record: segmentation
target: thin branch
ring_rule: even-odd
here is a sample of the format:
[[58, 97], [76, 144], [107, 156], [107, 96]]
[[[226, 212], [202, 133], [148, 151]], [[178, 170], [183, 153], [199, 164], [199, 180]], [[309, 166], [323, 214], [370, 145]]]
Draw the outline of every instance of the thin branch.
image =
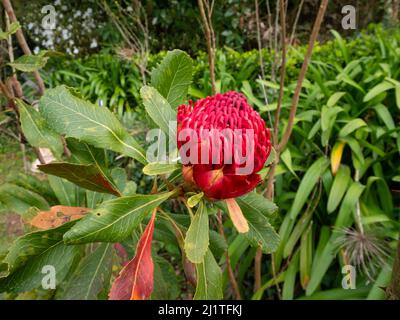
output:
[[[215, 71], [215, 47], [216, 49], [214, 31], [212, 25], [211, 16], [212, 12], [208, 3], [206, 0], [198, 0], [198, 5], [202, 22], [207, 43], [208, 56], [210, 75], [212, 94], [216, 94]], [[206, 5], [208, 9], [206, 13], [204, 6]]]
[[257, 41], [259, 53], [259, 60], [262, 78], [264, 81], [265, 77], [264, 62], [262, 54], [262, 46], [260, 24], [259, 9], [258, 0], [255, 0], [255, 7], [256, 17], [257, 37]]
[[[32, 55], [32, 53], [27, 43], [23, 33], [22, 29], [20, 29], [16, 31], [16, 36], [19, 44], [25, 55]], [[17, 19], [10, 1], [8, 0], [2, 0], [3, 5], [6, 12], [9, 17], [11, 23], [16, 22], [17, 22]], [[40, 75], [39, 71], [34, 71], [33, 74], [37, 83], [38, 87], [38, 91], [40, 95], [43, 95], [45, 90], [45, 86], [43, 80]]]
[[300, 15], [304, 2], [304, 0], [301, 0], [300, 4], [299, 5], [298, 10], [296, 15], [295, 20], [293, 24], [292, 30], [289, 42], [290, 46], [291, 44], [292, 46], [293, 42], [297, 27]]
[[254, 269], [255, 267], [254, 274], [254, 292], [256, 292], [260, 289], [261, 285], [261, 270], [262, 256], [262, 252], [261, 248], [257, 248], [257, 249], [254, 262]]
[[280, 9], [281, 31], [281, 36], [282, 56], [280, 78], [280, 87], [278, 100], [277, 105], [277, 110], [276, 108], [274, 123], [273, 138], [275, 149], [277, 145], [279, 140], [278, 133], [280, 116], [283, 98], [284, 90], [284, 82], [286, 71], [286, 20], [284, 0], [279, 0]]
[[306, 54], [305, 55], [304, 60], [299, 76], [297, 84], [292, 100], [291, 108], [286, 129], [283, 135], [282, 139], [277, 148], [279, 152], [284, 149], [291, 135], [292, 129], [293, 131], [294, 120], [296, 113], [300, 95], [303, 83], [308, 67], [313, 51], [314, 45], [317, 38], [324, 15], [328, 4], [328, 0], [322, 0], [319, 9], [313, 28], [310, 38]]
[[[242, 300], [242, 298], [240, 292], [239, 287], [236, 280], [231, 266], [229, 254], [228, 249], [225, 251], [226, 263], [229, 280], [231, 284], [235, 297], [236, 300]], [[226, 243], [227, 240], [225, 235], [224, 228], [222, 218], [221, 211], [219, 211], [217, 217], [219, 233], [224, 239]]]

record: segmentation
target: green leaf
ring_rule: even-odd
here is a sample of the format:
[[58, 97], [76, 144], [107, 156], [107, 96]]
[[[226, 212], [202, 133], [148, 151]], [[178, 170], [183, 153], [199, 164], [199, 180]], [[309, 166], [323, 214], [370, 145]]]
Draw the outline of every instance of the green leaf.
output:
[[241, 197], [235, 199], [236, 200], [241, 209], [243, 214], [247, 221], [249, 226], [249, 231], [243, 234], [253, 246], [261, 248], [264, 253], [270, 253], [275, 251], [279, 245], [280, 240], [279, 236], [269, 222], [267, 217], [271, 217], [272, 215], [277, 209], [276, 205], [259, 194], [253, 192]]
[[156, 255], [153, 260], [154, 266], [154, 288], [151, 297], [152, 300], [177, 300], [180, 294], [179, 280], [175, 272], [174, 268], [167, 260], [163, 258], [158, 255]]
[[0, 41], [3, 40], [7, 40], [9, 36], [15, 33], [21, 28], [19, 22], [14, 22], [10, 24], [8, 30], [6, 31], [5, 32], [0, 29]]
[[19, 99], [16, 100], [20, 114], [21, 127], [26, 138], [31, 145], [35, 147], [50, 148], [54, 152], [57, 157], [61, 156], [63, 152], [63, 147], [62, 143], [61, 138], [56, 132], [49, 128], [45, 121], [41, 116], [39, 112], [32, 107], [27, 105], [26, 103]]
[[[339, 232], [334, 232], [318, 257], [314, 259], [310, 280], [306, 290], [306, 295], [308, 296], [314, 293], [317, 289], [326, 273], [336, 254], [337, 248], [336, 242], [339, 236]], [[335, 223], [335, 228], [339, 229], [343, 227], [348, 227], [354, 220], [351, 213], [355, 208], [356, 203], [366, 187], [357, 182], [353, 182], [349, 188], [342, 202], [340, 210]]]
[[176, 128], [172, 126], [176, 121], [176, 113], [171, 107], [167, 100], [154, 88], [149, 86], [143, 86], [140, 91], [146, 111], [151, 118], [167, 136], [171, 130], [171, 137], [176, 137]]
[[396, 104], [399, 110], [400, 108], [400, 86], [396, 86], [395, 91]]
[[71, 221], [57, 228], [41, 231], [29, 233], [17, 239], [11, 247], [3, 261], [7, 268], [6, 277], [0, 280], [0, 291], [20, 292], [31, 290], [40, 286], [45, 275], [43, 267], [49, 265], [55, 268], [57, 285], [64, 279], [73, 265], [81, 251], [81, 247], [77, 246], [66, 246], [62, 241], [63, 234], [77, 221]]
[[298, 272], [299, 268], [299, 252], [297, 252], [290, 261], [289, 266], [286, 272], [285, 273], [285, 279], [283, 284], [282, 297], [283, 300], [292, 300], [294, 295], [294, 291], [296, 282], [296, 276]]
[[306, 231], [302, 234], [300, 244], [300, 260], [299, 265], [300, 277], [300, 281], [303, 289], [306, 289], [310, 277], [312, 264], [313, 250], [313, 231], [312, 229], [313, 223], [312, 220], [309, 226]]
[[95, 164], [101, 171], [105, 171], [107, 167], [107, 157], [106, 150], [102, 149], [96, 148], [84, 142], [77, 140], [73, 138], [69, 138], [65, 141], [67, 141], [67, 145], [72, 154], [71, 159], [75, 162], [83, 164]]
[[327, 104], [328, 107], [332, 107], [336, 105], [339, 100], [347, 93], [345, 92], [336, 92], [328, 99]]
[[40, 54], [38, 55], [24, 55], [20, 57], [13, 62], [12, 63], [8, 63], [9, 66], [23, 72], [33, 72], [38, 70], [42, 68], [46, 65], [48, 58], [47, 56]]
[[159, 205], [175, 193], [171, 192], [152, 195], [136, 195], [114, 199], [103, 203], [97, 208], [87, 215], [65, 234], [64, 241], [68, 244], [86, 243], [98, 241], [105, 242], [117, 242], [122, 241], [130, 235], [134, 229], [138, 227], [142, 220], [147, 215]]
[[270, 201], [260, 194], [255, 192], [251, 192], [247, 194], [237, 198], [236, 199], [244, 214], [244, 211], [252, 211], [258, 215], [262, 215], [266, 217], [273, 217], [278, 209], [275, 203]]
[[340, 130], [339, 135], [340, 137], [344, 137], [348, 135], [359, 128], [367, 125], [364, 120], [358, 118], [350, 121]]
[[387, 107], [381, 104], [380, 104], [376, 106], [375, 109], [378, 115], [384, 123], [389, 130], [395, 129], [395, 124], [391, 115]]
[[203, 198], [204, 194], [203, 192], [200, 192], [188, 198], [187, 203], [190, 208], [192, 208], [196, 206], [201, 200]]
[[292, 174], [296, 177], [298, 177], [297, 176], [293, 168], [292, 163], [292, 158], [289, 147], [288, 149], [287, 147], [282, 153], [281, 156], [280, 156], [283, 162]]
[[310, 296], [304, 296], [298, 299], [300, 300], [365, 300], [367, 294], [370, 289], [369, 287], [358, 287], [355, 289], [348, 289], [338, 288], [316, 292]]
[[151, 85], [156, 88], [161, 95], [168, 101], [172, 108], [175, 108], [181, 104], [185, 103], [188, 91], [192, 78], [192, 59], [184, 52], [180, 50], [174, 50], [168, 52], [166, 56], [158, 66], [152, 71], [151, 78]]
[[201, 263], [204, 258], [209, 246], [209, 223], [208, 218], [207, 209], [203, 202], [200, 202], [198, 209], [194, 217], [186, 234], [184, 245], [185, 252], [187, 257], [191, 262], [196, 263]]
[[293, 204], [290, 210], [290, 217], [294, 220], [306, 202], [312, 190], [317, 182], [329, 165], [329, 161], [326, 157], [322, 157], [317, 160], [309, 167], [302, 180], [297, 191]]
[[153, 162], [148, 164], [143, 168], [143, 173], [150, 176], [168, 174], [180, 168], [182, 166], [179, 164], [161, 163], [157, 162]]
[[222, 273], [220, 268], [210, 250], [207, 250], [206, 254], [202, 263], [196, 264], [197, 278], [197, 284], [196, 291], [194, 297], [195, 300], [215, 300], [223, 298], [222, 283]]
[[79, 206], [76, 200], [76, 186], [68, 181], [64, 179], [54, 176], [48, 176], [48, 178], [50, 185], [56, 196], [59, 202], [59, 204], [69, 206]]
[[138, 143], [131, 137], [118, 120], [107, 108], [98, 107], [73, 95], [65, 86], [60, 86], [53, 89], [47, 90], [45, 94], [40, 101], [40, 112], [50, 126], [58, 133], [81, 140], [96, 147], [109, 149], [134, 158], [144, 164], [147, 162], [144, 152]]
[[0, 202], [9, 209], [19, 214], [22, 214], [30, 208], [35, 207], [41, 210], [49, 210], [49, 205], [46, 200], [39, 195], [31, 191], [13, 184], [6, 183], [0, 186]]
[[329, 194], [327, 206], [327, 212], [332, 213], [339, 205], [344, 195], [351, 180], [349, 167], [342, 165], [337, 172], [333, 182], [332, 187]]
[[368, 300], [385, 300], [386, 298], [386, 293], [384, 289], [388, 287], [392, 278], [392, 267], [389, 265], [384, 265], [376, 280], [373, 285], [373, 286], [368, 294], [367, 299]]
[[91, 164], [78, 164], [63, 162], [54, 162], [47, 164], [38, 166], [39, 170], [45, 173], [63, 178], [77, 185], [86, 189], [98, 192], [112, 194], [117, 196], [121, 195], [113, 181], [105, 175], [103, 171], [99, 170], [98, 166]]
[[351, 213], [354, 208], [358, 200], [365, 188], [365, 186], [358, 182], [353, 182], [350, 186], [343, 200], [336, 220], [335, 225], [336, 228], [347, 227], [351, 218]]
[[283, 257], [286, 258], [290, 255], [291, 255], [298, 241], [304, 233], [307, 227], [308, 227], [312, 216], [313, 210], [307, 210], [303, 215], [298, 221], [292, 232], [291, 232], [289, 237], [286, 242], [285, 240], [284, 246]]
[[62, 298], [66, 300], [94, 300], [98, 299], [99, 295], [103, 290], [108, 288], [110, 281], [112, 269], [113, 251], [112, 243], [106, 243], [104, 244], [100, 244], [95, 250], [84, 257], [71, 278], [68, 282], [65, 292]]
[[381, 93], [391, 89], [395, 87], [394, 84], [393, 84], [389, 82], [385, 81], [381, 83], [380, 83], [374, 87], [370, 90], [368, 92], [364, 97], [363, 102], [367, 102], [371, 100]]
[[344, 59], [347, 62], [345, 63], [349, 63], [349, 53], [347, 49], [346, 43], [345, 41], [337, 31], [333, 30], [331, 30], [331, 32], [334, 36], [341, 51]]

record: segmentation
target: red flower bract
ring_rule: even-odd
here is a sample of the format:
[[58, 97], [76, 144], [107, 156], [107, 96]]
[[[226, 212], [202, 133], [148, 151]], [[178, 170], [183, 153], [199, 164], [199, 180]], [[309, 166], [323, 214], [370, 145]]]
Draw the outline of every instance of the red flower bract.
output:
[[223, 94], [219, 94], [196, 101], [193, 106], [191, 101], [186, 105], [179, 105], [177, 119], [178, 125], [177, 142], [183, 165], [183, 175], [186, 182], [196, 185], [210, 199], [225, 199], [238, 197], [254, 189], [261, 179], [257, 173], [262, 169], [271, 150], [270, 135], [264, 121], [256, 111], [251, 108], [242, 94], [231, 91]]

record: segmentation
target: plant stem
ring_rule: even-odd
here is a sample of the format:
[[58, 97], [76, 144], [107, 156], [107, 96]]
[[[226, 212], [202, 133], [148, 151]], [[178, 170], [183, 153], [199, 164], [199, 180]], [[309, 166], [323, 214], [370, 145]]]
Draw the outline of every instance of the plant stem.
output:
[[[212, 10], [213, 4], [211, 5], [211, 9], [206, 0], [198, 0], [198, 5], [203, 25], [207, 43], [208, 56], [210, 75], [212, 94], [216, 94], [215, 71], [215, 37], [211, 19], [212, 15]], [[205, 9], [205, 4], [207, 8], [207, 15]]]
[[[32, 53], [27, 43], [23, 33], [22, 29], [20, 29], [16, 31], [16, 36], [19, 44], [25, 55], [32, 55]], [[11, 23], [16, 22], [17, 22], [17, 19], [10, 1], [8, 0], [2, 0], [3, 5], [6, 12], [9, 18]], [[33, 74], [37, 83], [38, 87], [38, 91], [40, 95], [44, 95], [45, 88], [43, 80], [40, 75], [38, 71], [34, 71]]]
[[[226, 249], [225, 254], [226, 259], [226, 263], [228, 274], [229, 280], [231, 284], [232, 289], [235, 295], [235, 299], [238, 300], [242, 300], [242, 298], [240, 292], [239, 287], [235, 278], [235, 276], [232, 269], [230, 261], [229, 253], [228, 249]], [[217, 215], [218, 227], [220, 235], [224, 238], [225, 242], [227, 242], [226, 236], [225, 235], [221, 211], [219, 210]]]
[[259, 60], [261, 72], [261, 75], [263, 80], [265, 79], [264, 62], [262, 54], [262, 46], [260, 25], [259, 10], [258, 0], [255, 0], [255, 10], [256, 16], [257, 36], [257, 40], [259, 55]]
[[391, 282], [389, 286], [386, 291], [386, 293], [387, 299], [392, 300], [400, 300], [400, 239], [398, 242], [397, 251], [395, 259], [393, 266], [392, 277]]
[[284, 91], [284, 82], [286, 70], [286, 21], [284, 0], [279, 0], [280, 9], [281, 31], [281, 37], [282, 55], [280, 75], [280, 86], [276, 112], [275, 113], [274, 126], [273, 135], [274, 147], [278, 144], [279, 139], [278, 134], [279, 126], [279, 122], [282, 104]]
[[297, 83], [295, 91], [293, 97], [287, 126], [281, 141], [278, 146], [277, 150], [282, 151], [285, 147], [290, 138], [294, 123], [294, 119], [296, 114], [298, 104], [303, 82], [307, 71], [310, 60], [312, 55], [315, 42], [319, 33], [320, 27], [328, 4], [328, 0], [322, 0], [319, 9], [313, 28], [309, 41], [308, 47], [304, 59]]

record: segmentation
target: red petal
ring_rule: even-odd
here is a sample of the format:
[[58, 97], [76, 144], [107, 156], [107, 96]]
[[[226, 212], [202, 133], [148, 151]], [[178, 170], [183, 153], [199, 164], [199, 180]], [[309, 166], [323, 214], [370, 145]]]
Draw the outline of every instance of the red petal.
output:
[[118, 277], [114, 282], [110, 291], [109, 296], [109, 300], [141, 300], [148, 299], [153, 291], [154, 267], [151, 252], [151, 246], [154, 227], [155, 215], [155, 210], [147, 226], [138, 243], [135, 256], [121, 271]]
[[235, 198], [245, 194], [254, 189], [261, 180], [260, 176], [257, 174], [253, 174], [246, 176], [225, 174], [222, 169], [213, 170], [211, 165], [193, 165], [193, 177], [197, 185], [205, 194], [208, 198], [215, 199], [222, 199]]

